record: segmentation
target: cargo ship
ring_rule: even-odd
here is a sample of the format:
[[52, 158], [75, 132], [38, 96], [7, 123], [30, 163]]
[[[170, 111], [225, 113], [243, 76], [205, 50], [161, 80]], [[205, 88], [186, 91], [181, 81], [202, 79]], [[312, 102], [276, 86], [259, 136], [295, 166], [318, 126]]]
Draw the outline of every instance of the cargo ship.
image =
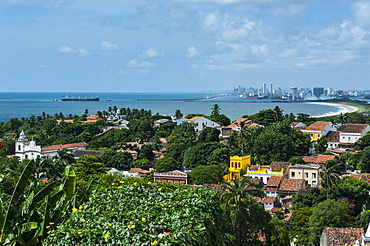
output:
[[67, 95], [65, 96], [60, 100], [65, 101], [100, 101], [100, 98], [94, 97], [86, 97], [86, 96], [83, 98], [79, 97], [75, 97], [69, 98]]

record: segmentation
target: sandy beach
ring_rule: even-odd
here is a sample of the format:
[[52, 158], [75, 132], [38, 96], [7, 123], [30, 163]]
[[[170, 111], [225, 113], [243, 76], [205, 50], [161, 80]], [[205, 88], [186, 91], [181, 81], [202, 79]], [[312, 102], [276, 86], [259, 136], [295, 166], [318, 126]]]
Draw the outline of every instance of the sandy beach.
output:
[[339, 108], [337, 112], [331, 112], [324, 115], [314, 116], [311, 117], [324, 117], [335, 116], [339, 116], [340, 114], [349, 113], [355, 112], [358, 111], [358, 108], [353, 106], [341, 104], [336, 103], [318, 102], [306, 102], [309, 104], [314, 104], [331, 106]]

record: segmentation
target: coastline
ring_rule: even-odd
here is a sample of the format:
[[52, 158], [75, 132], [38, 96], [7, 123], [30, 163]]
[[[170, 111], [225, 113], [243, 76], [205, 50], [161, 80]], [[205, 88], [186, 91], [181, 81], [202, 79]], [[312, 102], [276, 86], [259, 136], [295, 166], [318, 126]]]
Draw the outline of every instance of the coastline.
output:
[[324, 105], [336, 107], [339, 109], [337, 112], [330, 112], [323, 115], [315, 116], [311, 116], [316, 118], [325, 117], [338, 116], [345, 113], [350, 113], [355, 112], [359, 110], [357, 107], [349, 105], [337, 103], [319, 102], [306, 102], [307, 104], [311, 104]]

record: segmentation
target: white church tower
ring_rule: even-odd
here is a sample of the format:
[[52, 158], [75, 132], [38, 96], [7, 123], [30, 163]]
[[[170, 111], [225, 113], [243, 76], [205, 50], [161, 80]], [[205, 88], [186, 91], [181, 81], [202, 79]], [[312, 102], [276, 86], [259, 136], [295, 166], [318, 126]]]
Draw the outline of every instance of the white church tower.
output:
[[31, 142], [26, 136], [26, 135], [22, 129], [22, 131], [18, 139], [16, 140], [15, 145], [15, 155], [19, 157], [21, 161], [25, 159], [36, 159], [37, 157], [41, 157], [41, 146], [37, 146], [35, 142], [36, 141], [31, 140]]

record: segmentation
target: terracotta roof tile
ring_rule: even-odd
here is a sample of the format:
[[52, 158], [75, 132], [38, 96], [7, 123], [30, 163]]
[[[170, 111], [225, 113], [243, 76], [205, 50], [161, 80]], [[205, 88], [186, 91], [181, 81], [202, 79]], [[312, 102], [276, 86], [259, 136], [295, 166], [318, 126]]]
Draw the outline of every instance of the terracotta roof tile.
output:
[[317, 155], [306, 156], [302, 156], [302, 160], [303, 159], [305, 163], [325, 164], [328, 160], [331, 160], [335, 158], [337, 156], [333, 155], [324, 155], [318, 154], [320, 155], [315, 154]]
[[90, 146], [88, 144], [84, 142], [79, 142], [81, 143], [75, 143], [60, 145], [52, 145], [47, 147], [43, 147], [42, 150], [43, 151], [47, 151], [56, 150], [72, 148], [82, 147], [86, 147]]
[[190, 119], [189, 120], [189, 121], [193, 121], [204, 117], [202, 116], [197, 116], [195, 117], [194, 117]]
[[142, 169], [140, 168], [132, 168], [127, 172], [130, 173], [137, 173]]
[[302, 160], [303, 159], [305, 163], [314, 163], [314, 162], [316, 158], [315, 156], [302, 156]]
[[342, 132], [353, 133], [362, 133], [366, 128], [366, 127], [370, 126], [367, 124], [350, 124], [346, 126], [342, 131]]
[[283, 178], [280, 184], [279, 190], [282, 191], [299, 191], [302, 186], [304, 181], [299, 179], [291, 179]]
[[329, 132], [326, 136], [326, 141], [329, 142], [339, 142], [340, 138], [340, 131], [329, 131]]
[[346, 244], [350, 245], [354, 245], [356, 244], [356, 240], [358, 240], [361, 245], [362, 243], [362, 236], [364, 232], [362, 228], [334, 228], [326, 227], [324, 230], [326, 234], [327, 241], [327, 245], [330, 246], [346, 245]]
[[278, 187], [281, 182], [281, 180], [284, 178], [281, 176], [271, 176], [267, 182], [266, 186], [273, 186]]
[[270, 166], [271, 170], [271, 171], [275, 172], [279, 172], [282, 170], [280, 169], [286, 170], [286, 169], [289, 165], [291, 163], [287, 162], [272, 162]]
[[316, 131], [322, 131], [330, 124], [332, 123], [330, 122], [328, 122], [318, 121], [314, 123], [307, 127], [305, 130]]
[[275, 202], [277, 198], [275, 197], [271, 197], [267, 196], [263, 198], [261, 202], [264, 203], [274, 203]]
[[246, 126], [247, 124], [252, 122], [252, 121], [246, 118], [239, 118], [239, 119], [235, 121], [226, 127], [229, 128], [233, 128], [240, 127], [240, 125], [243, 121]]
[[277, 187], [267, 187], [265, 186], [264, 190], [267, 191], [277, 191]]
[[333, 155], [318, 155], [314, 163], [321, 164], [325, 164], [328, 160], [332, 160], [337, 156]]

